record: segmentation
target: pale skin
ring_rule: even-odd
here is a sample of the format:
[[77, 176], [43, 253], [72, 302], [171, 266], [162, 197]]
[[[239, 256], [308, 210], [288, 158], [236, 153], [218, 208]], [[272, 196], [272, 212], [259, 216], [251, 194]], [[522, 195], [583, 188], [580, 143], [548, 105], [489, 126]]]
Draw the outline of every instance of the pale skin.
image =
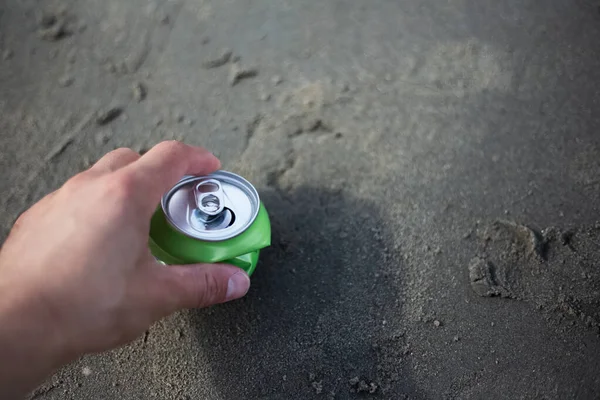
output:
[[85, 354], [102, 352], [130, 342], [142, 334], [152, 323], [181, 309], [200, 308], [237, 299], [245, 295], [251, 283], [246, 273], [236, 267], [225, 265], [193, 265], [165, 267], [157, 263], [150, 253], [147, 244], [150, 219], [162, 195], [184, 175], [205, 175], [220, 168], [220, 161], [205, 149], [188, 146], [178, 142], [163, 142], [142, 156], [128, 149], [119, 149], [109, 153], [88, 170], [68, 180], [61, 188], [47, 196], [18, 218], [0, 252], [0, 399], [21, 399], [60, 367]]

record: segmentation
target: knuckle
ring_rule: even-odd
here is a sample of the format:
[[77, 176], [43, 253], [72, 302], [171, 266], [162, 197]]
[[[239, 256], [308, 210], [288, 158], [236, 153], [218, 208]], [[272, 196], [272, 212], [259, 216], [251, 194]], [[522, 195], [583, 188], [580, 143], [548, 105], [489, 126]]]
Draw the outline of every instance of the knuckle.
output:
[[135, 194], [135, 186], [136, 180], [132, 173], [124, 173], [114, 174], [108, 178], [107, 190], [108, 194], [114, 201], [118, 203], [125, 202], [129, 201]]
[[130, 148], [125, 147], [121, 147], [114, 150], [109, 153], [104, 157], [111, 156], [130, 156], [137, 155], [139, 154]]
[[62, 190], [69, 192], [76, 191], [85, 183], [88, 181], [88, 175], [87, 171], [84, 171], [74, 176], [65, 182], [65, 183], [62, 188]]
[[114, 175], [114, 179], [115, 183], [120, 187], [122, 192], [126, 194], [132, 193], [135, 186], [138, 180], [137, 176], [133, 173], [128, 171], [123, 171]]
[[169, 141], [164, 141], [158, 144], [157, 144], [155, 148], [157, 152], [171, 154], [175, 154], [180, 152], [184, 150], [186, 146], [186, 145], [181, 142], [174, 140], [167, 140]]
[[200, 278], [201, 280], [200, 285], [197, 286], [201, 289], [198, 292], [198, 298], [197, 302], [199, 307], [206, 307], [223, 301], [225, 297], [225, 291], [220, 282], [214, 274], [208, 273], [206, 272], [201, 274]]
[[80, 184], [84, 181], [87, 176], [84, 171], [73, 176], [69, 179], [66, 181], [65, 185], [67, 186], [71, 185], [76, 185]]

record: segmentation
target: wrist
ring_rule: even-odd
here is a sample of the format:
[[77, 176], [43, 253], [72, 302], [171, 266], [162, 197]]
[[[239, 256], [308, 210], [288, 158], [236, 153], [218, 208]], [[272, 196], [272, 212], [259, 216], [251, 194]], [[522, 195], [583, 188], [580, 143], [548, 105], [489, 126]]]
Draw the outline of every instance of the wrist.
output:
[[51, 311], [41, 296], [34, 296], [22, 287], [16, 288], [16, 286], [8, 287], [0, 284], [0, 397], [9, 398], [23, 395], [40, 383], [56, 369], [71, 359], [67, 345], [58, 330]]

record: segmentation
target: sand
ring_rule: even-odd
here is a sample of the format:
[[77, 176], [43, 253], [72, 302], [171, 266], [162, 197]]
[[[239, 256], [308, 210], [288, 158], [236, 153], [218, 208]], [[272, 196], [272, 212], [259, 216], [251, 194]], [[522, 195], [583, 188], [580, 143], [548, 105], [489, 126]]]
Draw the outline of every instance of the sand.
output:
[[221, 158], [226, 169], [242, 174], [256, 184], [273, 220], [273, 246], [264, 252], [247, 298], [235, 303], [180, 313], [156, 324], [134, 343], [106, 354], [86, 356], [61, 371], [30, 396], [36, 399], [468, 399], [593, 399], [599, 397], [600, 249], [600, 115], [596, 112], [600, 99], [600, 4], [593, 0], [531, 2], [505, 1], [278, 1], [148, 0], [64, 1], [4, 0], [0, 6], [0, 173], [2, 239], [19, 213], [110, 150], [124, 146], [143, 152], [159, 141], [172, 138], [209, 148]]

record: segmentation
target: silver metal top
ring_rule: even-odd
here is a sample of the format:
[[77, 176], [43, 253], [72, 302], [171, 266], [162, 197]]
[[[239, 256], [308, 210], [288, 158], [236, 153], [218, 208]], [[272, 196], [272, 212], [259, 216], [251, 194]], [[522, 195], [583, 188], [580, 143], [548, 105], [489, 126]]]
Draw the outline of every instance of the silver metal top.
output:
[[234, 237], [244, 232], [254, 221], [259, 212], [260, 202], [258, 192], [247, 180], [235, 174], [224, 171], [218, 171], [208, 176], [200, 177], [186, 176], [162, 198], [162, 208], [169, 223], [176, 229], [187, 236], [206, 241], [223, 241]]
[[224, 211], [224, 196], [221, 184], [217, 179], [208, 179], [197, 184], [194, 191], [195, 193], [197, 208], [204, 214], [210, 216], [215, 216]]

